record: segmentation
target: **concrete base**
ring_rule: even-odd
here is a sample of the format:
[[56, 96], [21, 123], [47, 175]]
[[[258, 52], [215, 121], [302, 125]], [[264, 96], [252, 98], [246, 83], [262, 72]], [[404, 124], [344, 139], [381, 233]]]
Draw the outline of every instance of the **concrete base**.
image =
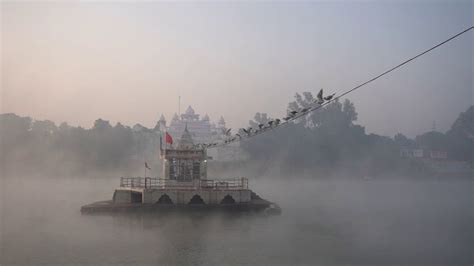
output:
[[[179, 190], [120, 188], [115, 191], [113, 200], [97, 202], [90, 204], [81, 207], [81, 212], [90, 214], [111, 213], [145, 212], [148, 213], [164, 213], [170, 211], [199, 212], [212, 211], [251, 212], [258, 212], [262, 211], [266, 214], [280, 214], [281, 210], [276, 204], [261, 198], [256, 194], [250, 190], [229, 190], [225, 191], [219, 190], [191, 190], [187, 191]], [[196, 197], [201, 198], [196, 203]]]
[[121, 188], [117, 189], [116, 189], [113, 195], [113, 202], [116, 203], [142, 203], [143, 201], [143, 189], [142, 189]]
[[262, 212], [271, 215], [281, 213], [281, 209], [275, 204], [262, 199], [258, 200], [252, 200], [246, 203], [222, 204], [215, 204], [211, 205], [201, 204], [188, 204], [186, 205], [182, 204], [178, 205], [172, 204], [154, 204], [132, 203], [117, 204], [110, 201], [105, 201], [97, 202], [87, 205], [81, 207], [81, 213], [86, 214], [99, 214], [122, 213], [150, 213], [158, 215], [165, 214], [169, 212], [176, 212], [193, 213], [197, 212], [201, 213], [210, 212]]
[[[247, 189], [237, 190], [183, 190], [161, 189], [129, 188], [120, 188], [115, 190], [113, 201], [115, 203], [132, 203], [155, 204], [163, 197], [170, 199], [172, 204], [179, 205], [186, 205], [191, 203], [195, 200], [202, 201], [204, 204], [209, 205], [226, 204], [229, 200], [238, 203], [246, 203], [251, 201], [251, 191]], [[141, 201], [136, 200], [139, 195], [137, 193], [141, 193]]]

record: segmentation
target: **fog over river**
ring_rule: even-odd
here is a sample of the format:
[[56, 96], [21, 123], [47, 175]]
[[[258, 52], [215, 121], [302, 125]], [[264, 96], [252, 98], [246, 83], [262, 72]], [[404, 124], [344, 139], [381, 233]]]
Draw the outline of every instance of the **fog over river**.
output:
[[269, 216], [250, 214], [219, 214], [115, 215], [81, 215], [80, 206], [98, 200], [110, 199], [119, 180], [114, 178], [54, 178], [17, 176], [2, 178], [1, 215], [1, 265], [22, 264], [34, 265], [105, 264], [165, 265], [169, 264], [222, 265], [472, 265], [473, 244], [472, 239], [472, 181], [465, 179], [412, 180], [404, 178], [394, 180], [360, 179], [314, 180], [294, 179], [290, 180], [250, 179], [250, 186], [263, 197], [279, 204], [284, 212], [279, 216]]

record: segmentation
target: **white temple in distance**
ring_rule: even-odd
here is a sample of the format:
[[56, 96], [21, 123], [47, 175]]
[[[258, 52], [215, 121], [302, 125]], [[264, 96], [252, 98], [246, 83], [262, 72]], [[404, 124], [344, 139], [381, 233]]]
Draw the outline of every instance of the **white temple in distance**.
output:
[[[207, 143], [225, 140], [226, 123], [222, 115], [216, 124], [212, 122], [207, 114], [201, 118], [190, 105], [183, 114], [179, 115], [175, 113], [169, 125], [168, 126], [164, 115], [161, 115], [159, 120], [155, 129], [161, 131], [164, 135], [164, 132], [168, 132], [176, 142], [180, 139], [183, 134], [186, 126], [195, 143]], [[242, 153], [238, 143], [234, 143], [227, 146], [210, 149], [207, 154], [215, 160], [225, 161], [228, 160], [237, 160], [242, 158]]]

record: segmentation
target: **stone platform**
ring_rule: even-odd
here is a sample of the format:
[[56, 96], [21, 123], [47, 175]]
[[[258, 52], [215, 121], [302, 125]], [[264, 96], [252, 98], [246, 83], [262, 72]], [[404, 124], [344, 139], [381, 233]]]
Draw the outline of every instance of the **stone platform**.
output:
[[266, 210], [278, 215], [281, 211], [277, 205], [261, 198], [255, 193], [248, 188], [248, 182], [245, 178], [241, 178], [225, 180], [195, 180], [188, 182], [179, 182], [172, 180], [155, 179], [154, 178], [122, 178], [120, 187], [115, 190], [113, 196], [113, 200], [96, 202], [82, 207], [80, 212], [87, 213], [142, 211], [188, 210], [249, 211], [262, 211]]

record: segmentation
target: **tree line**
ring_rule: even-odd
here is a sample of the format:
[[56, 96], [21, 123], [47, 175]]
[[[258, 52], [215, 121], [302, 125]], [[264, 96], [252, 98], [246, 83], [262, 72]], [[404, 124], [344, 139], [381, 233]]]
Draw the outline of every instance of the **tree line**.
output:
[[[472, 169], [474, 146], [473, 142], [474, 134], [474, 106], [469, 107], [467, 111], [461, 113], [450, 129], [445, 133], [434, 131], [427, 132], [411, 139], [398, 132], [394, 137], [381, 136], [376, 134], [367, 134], [363, 126], [356, 124], [358, 114], [354, 105], [350, 100], [346, 99], [342, 102], [337, 100], [322, 108], [303, 117], [288, 125], [263, 136], [256, 137], [242, 143], [242, 147], [249, 155], [249, 159], [260, 162], [269, 167], [277, 167], [279, 171], [288, 175], [308, 171], [312, 174], [326, 175], [341, 169], [365, 175], [377, 175], [386, 173], [397, 174], [417, 174], [430, 172], [420, 160], [407, 158], [403, 158], [399, 152], [403, 149], [417, 149], [441, 151], [446, 151], [450, 160], [469, 162]], [[289, 103], [286, 111], [299, 110], [310, 107], [314, 100], [313, 95], [309, 92], [295, 94], [295, 100]], [[254, 119], [249, 121], [249, 125], [254, 128], [259, 124], [265, 124], [272, 119], [267, 113], [256, 113]]]
[[156, 161], [160, 153], [156, 150], [159, 144], [159, 132], [137, 124], [132, 128], [118, 123], [113, 127], [108, 120], [97, 119], [92, 127], [88, 129], [71, 126], [66, 123], [62, 123], [57, 127], [54, 122], [47, 120], [43, 121], [34, 120], [29, 117], [21, 117], [10, 113], [0, 115], [0, 144], [2, 169], [10, 173], [37, 172], [50, 172], [56, 174], [80, 174], [97, 171], [120, 171], [131, 172], [127, 171], [142, 166], [145, 160]]
[[[295, 173], [303, 171], [316, 171], [323, 174], [342, 168], [368, 175], [389, 172], [417, 171], [421, 166], [417, 161], [400, 158], [400, 148], [420, 148], [448, 151], [449, 159], [472, 162], [474, 127], [474, 106], [462, 113], [446, 133], [431, 131], [411, 139], [399, 133], [392, 137], [366, 133], [363, 126], [356, 124], [357, 118], [356, 108], [348, 98], [342, 102], [336, 101], [289, 124], [271, 132], [242, 142], [241, 147], [246, 154], [247, 161], [259, 164], [263, 167], [278, 166], [282, 172]], [[62, 122], [58, 127], [54, 122], [47, 120], [42, 121], [9, 113], [0, 115], [0, 162], [3, 173], [44, 172], [71, 174], [79, 174], [95, 171], [114, 171], [126, 173], [136, 172], [146, 160], [155, 169], [159, 168], [159, 148], [160, 134], [157, 127], [151, 129], [138, 124], [132, 127], [118, 123], [112, 126], [108, 120], [97, 119], [91, 128], [75, 127]], [[288, 104], [288, 111], [306, 108], [315, 100], [310, 92], [295, 95], [295, 100]], [[267, 124], [272, 118], [265, 113], [256, 113], [253, 119], [248, 122], [250, 126], [256, 128], [258, 124]]]

